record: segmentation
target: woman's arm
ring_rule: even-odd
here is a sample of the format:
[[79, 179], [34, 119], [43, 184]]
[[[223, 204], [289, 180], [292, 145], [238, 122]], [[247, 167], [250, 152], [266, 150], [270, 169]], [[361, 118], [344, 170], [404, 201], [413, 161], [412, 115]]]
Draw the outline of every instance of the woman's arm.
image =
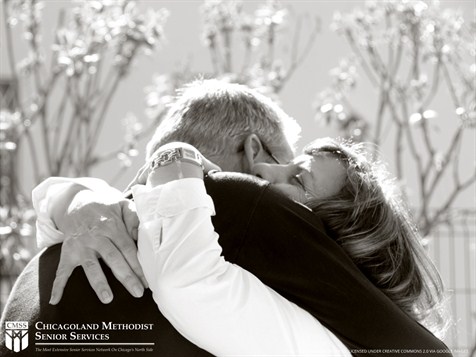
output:
[[[214, 212], [213, 202], [206, 192], [203, 182], [195, 171], [195, 178], [191, 178], [174, 164], [158, 169], [151, 174], [147, 186], [134, 186], [133, 191], [141, 224], [139, 230], [138, 255], [155, 300], [164, 316], [189, 340], [215, 355], [327, 355], [331, 356], [351, 355], [338, 339], [308, 313], [263, 284], [253, 275], [240, 267], [225, 261], [221, 255], [221, 248], [210, 217]], [[182, 169], [195, 170], [189, 163], [180, 163]]]

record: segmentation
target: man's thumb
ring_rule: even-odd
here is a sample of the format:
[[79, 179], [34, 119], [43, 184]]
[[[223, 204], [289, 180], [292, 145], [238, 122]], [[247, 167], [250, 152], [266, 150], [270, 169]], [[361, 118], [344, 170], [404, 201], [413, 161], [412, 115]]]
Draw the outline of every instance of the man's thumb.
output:
[[136, 210], [135, 204], [133, 201], [126, 200], [122, 201], [121, 200], [122, 216], [123, 220], [128, 233], [134, 240], [138, 240], [138, 231], [139, 221]]

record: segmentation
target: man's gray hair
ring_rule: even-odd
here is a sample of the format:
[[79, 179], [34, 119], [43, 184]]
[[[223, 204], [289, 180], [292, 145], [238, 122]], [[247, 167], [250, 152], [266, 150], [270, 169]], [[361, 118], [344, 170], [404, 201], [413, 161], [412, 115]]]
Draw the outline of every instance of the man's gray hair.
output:
[[174, 103], [170, 108], [164, 120], [159, 126], [147, 147], [147, 159], [162, 145], [172, 141], [179, 141], [186, 142], [194, 146], [209, 158], [226, 157], [243, 149], [243, 144], [246, 137], [251, 134], [257, 135], [263, 143], [273, 152], [279, 152], [286, 143], [293, 148], [299, 136], [300, 128], [294, 119], [290, 117], [275, 103], [269, 98], [243, 85], [229, 83], [218, 80], [198, 80], [190, 83], [180, 90]]

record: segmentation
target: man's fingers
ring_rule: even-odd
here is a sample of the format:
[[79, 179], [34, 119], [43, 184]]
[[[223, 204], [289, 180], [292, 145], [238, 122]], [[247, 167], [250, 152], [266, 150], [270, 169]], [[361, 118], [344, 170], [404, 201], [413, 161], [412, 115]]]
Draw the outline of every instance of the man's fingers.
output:
[[[144, 290], [143, 285], [139, 279], [140, 277], [133, 268], [130, 263], [126, 261], [125, 257], [111, 241], [107, 239], [103, 239], [98, 247], [98, 252], [111, 269], [114, 275], [129, 292], [129, 293], [135, 297], [142, 297]], [[142, 274], [142, 271], [138, 262], [137, 263]], [[135, 250], [136, 250], [135, 246], [132, 242]]]
[[135, 273], [140, 279], [144, 287], [148, 288], [148, 284], [146, 280], [140, 264], [137, 257], [137, 248], [130, 238], [131, 238], [137, 241], [138, 237], [138, 231], [139, 221], [134, 203], [130, 201], [121, 201], [122, 212], [125, 229], [131, 237], [128, 237], [123, 234], [123, 230], [119, 226], [117, 238], [113, 241], [118, 247]]
[[[116, 230], [116, 234], [112, 237], [112, 241], [120, 251], [136, 275], [141, 280], [144, 287], [148, 287], [147, 281], [145, 278], [144, 273], [137, 257], [137, 248], [134, 242], [127, 232], [128, 230], [124, 222], [115, 222], [119, 226]], [[133, 225], [139, 226], [139, 218]]]
[[96, 256], [92, 253], [90, 257], [81, 264], [83, 268], [89, 282], [92, 287], [103, 304], [109, 304], [113, 299], [113, 295], [103, 271]]
[[64, 289], [68, 280], [72, 273], [75, 268], [75, 266], [70, 265], [66, 265], [63, 261], [63, 259], [61, 259], [58, 267], [56, 272], [56, 276], [53, 284], [51, 296], [49, 303], [52, 305], [55, 305], [59, 303], [62, 297]]
[[127, 231], [131, 238], [137, 241], [138, 237], [138, 231], [139, 221], [136, 210], [134, 201], [125, 200], [120, 202], [122, 211], [122, 215], [123, 221], [127, 230]]
[[147, 288], [148, 284], [137, 256], [137, 247], [132, 239], [127, 235], [125, 226], [118, 229], [116, 240], [113, 241], [119, 249], [129, 265], [132, 269], [137, 277], [142, 281], [143, 286]]

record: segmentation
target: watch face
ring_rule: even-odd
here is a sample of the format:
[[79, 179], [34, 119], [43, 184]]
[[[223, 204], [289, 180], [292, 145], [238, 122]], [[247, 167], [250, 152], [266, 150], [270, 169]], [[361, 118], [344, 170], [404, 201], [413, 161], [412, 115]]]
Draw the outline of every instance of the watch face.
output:
[[179, 154], [178, 149], [170, 149], [172, 150], [163, 151], [165, 152], [161, 153], [158, 159], [159, 161], [159, 163], [168, 163], [174, 160], [174, 159], [178, 159], [180, 155]]
[[177, 149], [169, 149], [162, 152], [152, 161], [152, 163], [151, 167], [153, 168], [161, 166], [164, 166], [173, 162], [181, 157], [180, 153], [180, 149], [175, 148]]
[[175, 149], [170, 149], [160, 152], [156, 158], [152, 161], [151, 168], [153, 169], [157, 167], [165, 166], [172, 163], [176, 161], [184, 161], [193, 163], [197, 165], [203, 169], [202, 161], [200, 157], [193, 150], [189, 150], [184, 148], [173, 148]]

